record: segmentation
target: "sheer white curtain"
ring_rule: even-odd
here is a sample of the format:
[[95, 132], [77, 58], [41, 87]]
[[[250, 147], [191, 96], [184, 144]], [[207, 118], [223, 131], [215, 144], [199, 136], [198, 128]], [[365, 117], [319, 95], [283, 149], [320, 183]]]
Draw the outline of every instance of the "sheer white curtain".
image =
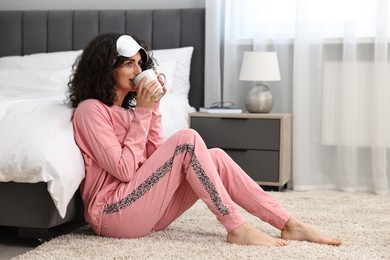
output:
[[[367, 191], [382, 194], [389, 193], [390, 181], [390, 84], [389, 44], [390, 30], [389, 4], [387, 0], [319, 0], [315, 1], [303, 0], [230, 0], [220, 1], [206, 0], [206, 12], [210, 14], [214, 10], [219, 10], [220, 14], [219, 26], [210, 27], [209, 19], [206, 19], [206, 27], [211, 35], [219, 35], [223, 40], [206, 41], [206, 48], [214, 47], [213, 51], [208, 53], [205, 71], [211, 71], [218, 66], [220, 81], [211, 83], [206, 80], [206, 88], [213, 89], [216, 94], [222, 86], [224, 101], [229, 100], [244, 108], [244, 98], [249, 88], [245, 82], [240, 82], [238, 78], [243, 52], [247, 50], [265, 51], [270, 50], [277, 52], [281, 71], [282, 81], [269, 83], [273, 92], [275, 100], [274, 112], [292, 112], [294, 117], [293, 136], [293, 177], [292, 188], [298, 190], [319, 189], [323, 188], [350, 191]], [[217, 95], [208, 98], [220, 100]]]

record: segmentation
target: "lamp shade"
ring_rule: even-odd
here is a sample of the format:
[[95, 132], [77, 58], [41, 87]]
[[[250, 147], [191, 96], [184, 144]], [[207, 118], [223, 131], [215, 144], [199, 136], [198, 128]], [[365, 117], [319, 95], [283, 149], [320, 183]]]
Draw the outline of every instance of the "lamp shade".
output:
[[277, 81], [281, 80], [280, 73], [277, 56], [276, 52], [244, 52], [244, 54], [240, 73], [239, 80], [244, 81]]

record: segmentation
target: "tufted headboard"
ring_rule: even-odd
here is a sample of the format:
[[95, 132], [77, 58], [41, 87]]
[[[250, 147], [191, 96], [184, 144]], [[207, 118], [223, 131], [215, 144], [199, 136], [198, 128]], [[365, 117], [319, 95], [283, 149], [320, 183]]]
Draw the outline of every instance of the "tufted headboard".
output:
[[204, 102], [205, 20], [205, 9], [155, 9], [133, 10], [55, 10], [33, 11], [0, 11], [0, 56], [23, 55], [45, 52], [52, 52], [82, 49], [93, 37], [102, 33], [112, 31], [137, 35], [146, 41], [151, 49], [158, 49], [175, 48], [189, 46], [193, 46], [194, 50], [192, 58], [190, 80], [191, 87], [189, 96], [190, 104], [196, 108], [203, 106]]

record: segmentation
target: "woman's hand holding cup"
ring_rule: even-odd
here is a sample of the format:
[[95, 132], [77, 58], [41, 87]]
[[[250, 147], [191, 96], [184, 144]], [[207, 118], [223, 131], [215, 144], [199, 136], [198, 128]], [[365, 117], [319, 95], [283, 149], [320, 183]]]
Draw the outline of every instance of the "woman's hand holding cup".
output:
[[[154, 101], [158, 101], [166, 92], [165, 82], [166, 80], [165, 75], [162, 73], [157, 73], [152, 69], [147, 69], [149, 70], [145, 70], [140, 73], [135, 77], [134, 82], [136, 86], [140, 86], [142, 79], [146, 78], [145, 79], [143, 83], [143, 88], [146, 88], [151, 90], [150, 94], [150, 98], [153, 98]], [[149, 83], [153, 83], [153, 81], [154, 81], [156, 85]], [[137, 89], [137, 97], [139, 91]]]

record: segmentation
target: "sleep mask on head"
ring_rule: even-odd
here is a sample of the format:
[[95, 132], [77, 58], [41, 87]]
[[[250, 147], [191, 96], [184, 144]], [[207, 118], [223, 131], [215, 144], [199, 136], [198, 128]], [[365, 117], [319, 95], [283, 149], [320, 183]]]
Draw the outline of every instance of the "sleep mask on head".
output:
[[147, 53], [144, 48], [141, 47], [131, 36], [127, 35], [122, 35], [117, 39], [116, 46], [118, 56], [131, 57], [133, 56], [139, 51], [141, 55], [143, 62], [145, 62], [149, 59]]

